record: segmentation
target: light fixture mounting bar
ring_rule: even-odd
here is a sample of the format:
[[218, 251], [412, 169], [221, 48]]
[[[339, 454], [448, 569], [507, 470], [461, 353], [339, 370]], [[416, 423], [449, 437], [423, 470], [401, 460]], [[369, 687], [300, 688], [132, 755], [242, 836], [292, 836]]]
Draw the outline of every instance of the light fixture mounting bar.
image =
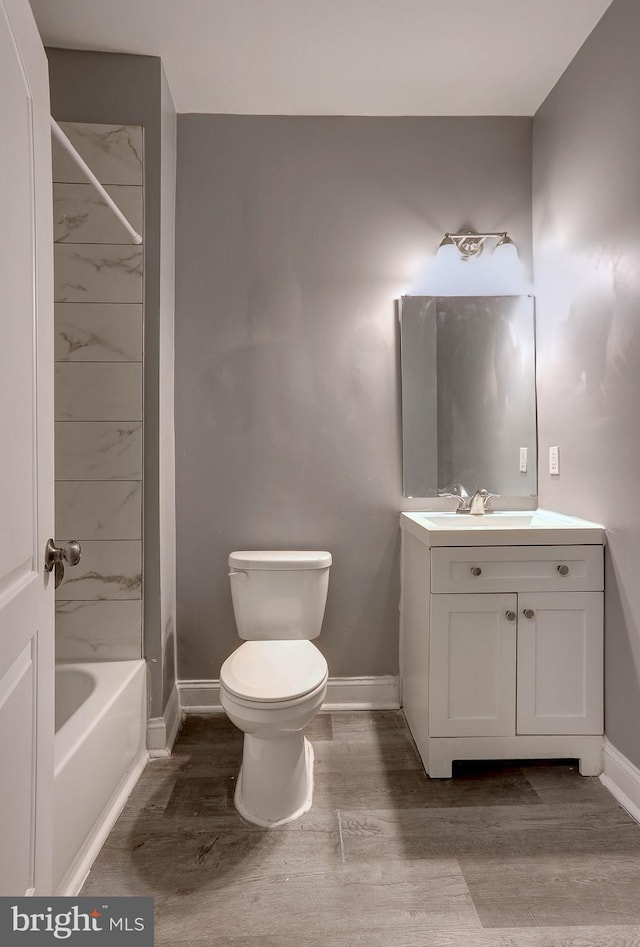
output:
[[450, 232], [446, 232], [440, 246], [454, 243], [464, 260], [474, 256], [478, 256], [482, 253], [485, 241], [489, 238], [494, 238], [498, 240], [498, 245], [504, 243], [513, 243], [513, 242], [506, 231], [486, 232], [461, 231], [454, 233]]

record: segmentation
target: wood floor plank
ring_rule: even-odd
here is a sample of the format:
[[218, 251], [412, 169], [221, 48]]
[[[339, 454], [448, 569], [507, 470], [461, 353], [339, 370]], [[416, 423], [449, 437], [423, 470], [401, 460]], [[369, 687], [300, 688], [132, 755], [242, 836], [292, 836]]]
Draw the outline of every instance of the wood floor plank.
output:
[[478, 930], [480, 924], [457, 863], [450, 858], [412, 866], [382, 862], [356, 867], [341, 864], [334, 872], [300, 876], [293, 871], [280, 876], [251, 874], [224, 888], [224, 896], [215, 901], [215, 912], [206, 891], [165, 902], [162, 907], [162, 935], [167, 942], [183, 943], [185, 935], [202, 932], [209, 925], [216, 944], [234, 944], [235, 938], [264, 936], [267, 931], [278, 945], [304, 946], [317, 943], [319, 933], [326, 945], [334, 945], [339, 938], [353, 939], [354, 934], [366, 935], [369, 942], [396, 943], [396, 933], [402, 931], [420, 935], [452, 923], [457, 929]]
[[171, 758], [154, 761], [147, 767], [101, 852], [83, 888], [82, 895], [151, 895], [156, 903], [156, 947], [476, 947], [640, 947], [640, 829], [596, 779], [583, 779], [573, 766], [509, 764], [456, 767], [457, 779], [432, 781], [426, 776], [400, 711], [319, 714], [307, 730], [316, 755], [314, 804], [309, 813], [289, 825], [267, 830], [244, 821], [234, 809], [233, 796], [242, 754], [243, 736], [224, 715], [188, 715]]
[[167, 817], [178, 818], [200, 817], [205, 818], [215, 815], [230, 815], [235, 812], [234, 799], [236, 777], [235, 771], [208, 776], [180, 776], [176, 779], [172, 795], [164, 811]]
[[334, 740], [378, 739], [378, 740], [395, 736], [403, 740], [410, 736], [402, 711], [396, 710], [388, 711], [359, 711], [331, 713]]
[[602, 784], [598, 777], [582, 777], [579, 773], [577, 765], [564, 766], [552, 765], [530, 765], [522, 768], [522, 772], [527, 780], [534, 789], [542, 801], [549, 803], [564, 802], [592, 802], [604, 807], [618, 807], [615, 799]]
[[311, 741], [332, 741], [334, 737], [332, 719], [332, 714], [328, 713], [318, 713], [305, 729], [305, 734]]
[[576, 924], [593, 925], [640, 925], [640, 852], [632, 854], [610, 854], [606, 850], [599, 853], [575, 855], [560, 851], [555, 854], [537, 857], [531, 855], [500, 857], [463, 857], [459, 861], [484, 927], [546, 927]]
[[[394, 931], [392, 941], [387, 933], [368, 932], [333, 936], [330, 945], [322, 932], [308, 932], [300, 947], [640, 947], [640, 927], [635, 926], [570, 927], [486, 930], [450, 929], [422, 932]], [[251, 936], [235, 935], [230, 943], [234, 947], [299, 947], [299, 941], [283, 941], [280, 936], [265, 932], [261, 935]], [[197, 935], [185, 934], [180, 942], [180, 947], [223, 947], [210, 933]], [[175, 941], [162, 934], [156, 938], [155, 947], [175, 947]]]
[[106, 883], [105, 893], [183, 896], [199, 892], [225, 892], [231, 888], [258, 881], [266, 885], [293, 874], [312, 891], [317, 874], [333, 874], [342, 864], [338, 823], [334, 813], [322, 819], [317, 817], [307, 822], [305, 830], [298, 823], [295, 831], [266, 830], [244, 822], [237, 816], [224, 820], [206, 820], [141, 819], [137, 822], [120, 821], [110, 836], [86, 882], [83, 894], [99, 893]]
[[379, 766], [364, 771], [360, 768], [345, 767], [327, 772], [319, 766], [316, 772], [314, 799], [316, 805], [350, 809], [384, 809], [462, 807], [472, 806], [537, 805], [541, 804], [540, 798], [521, 773], [507, 776], [499, 780], [430, 780], [422, 770], [405, 770], [385, 769]]
[[182, 750], [189, 746], [201, 744], [218, 747], [227, 742], [238, 743], [242, 745], [243, 735], [223, 713], [214, 713], [210, 714], [188, 714], [184, 719], [173, 751]]
[[154, 774], [149, 774], [145, 771], [128, 799], [126, 809], [121, 817], [128, 820], [138, 818], [140, 813], [164, 813], [173, 795], [177, 777], [177, 773], [168, 773], [161, 778]]
[[429, 809], [367, 810], [345, 809], [340, 812], [346, 858], [362, 857], [371, 858], [383, 850], [388, 857], [415, 859], [452, 856], [461, 859], [467, 856], [529, 856], [533, 858], [557, 855], [565, 856], [629, 854], [636, 858], [640, 874], [640, 828], [620, 807], [603, 809], [587, 804], [536, 805]]
[[351, 773], [362, 772], [380, 773], [385, 771], [414, 770], [422, 773], [423, 769], [421, 761], [411, 744], [395, 742], [391, 743], [367, 742], [362, 741], [345, 743], [333, 742], [312, 741], [314, 750], [316, 775], [321, 774], [347, 772]]

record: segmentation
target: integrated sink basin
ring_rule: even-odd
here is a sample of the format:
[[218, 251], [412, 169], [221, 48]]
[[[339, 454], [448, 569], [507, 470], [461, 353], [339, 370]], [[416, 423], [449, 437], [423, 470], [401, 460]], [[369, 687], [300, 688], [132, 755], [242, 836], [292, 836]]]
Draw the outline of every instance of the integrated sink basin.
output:
[[549, 522], [540, 518], [536, 519], [537, 511], [517, 513], [501, 512], [476, 516], [468, 514], [444, 513], [424, 514], [428, 527], [432, 529], [455, 528], [460, 529], [478, 528], [482, 529], [495, 528], [500, 529], [533, 528], [544, 522], [547, 526]]
[[604, 528], [600, 525], [579, 518], [545, 510], [540, 509], [533, 511], [501, 511], [477, 516], [452, 512], [422, 512], [401, 514], [401, 525], [428, 546], [551, 545], [588, 544], [603, 544], [605, 536]]

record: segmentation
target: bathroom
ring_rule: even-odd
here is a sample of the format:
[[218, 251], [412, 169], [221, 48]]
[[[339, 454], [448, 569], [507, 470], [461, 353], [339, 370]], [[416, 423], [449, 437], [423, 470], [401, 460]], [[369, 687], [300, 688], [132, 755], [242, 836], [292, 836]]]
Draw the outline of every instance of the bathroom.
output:
[[[464, 228], [508, 231], [516, 243], [536, 300], [538, 506], [602, 523], [606, 527], [605, 768], [626, 798], [640, 807], [638, 716], [640, 708], [640, 653], [636, 572], [640, 542], [634, 487], [637, 462], [638, 349], [633, 304], [638, 277], [636, 175], [639, 140], [634, 123], [638, 13], [631, 0], [600, 4], [589, 28], [531, 107], [510, 112], [508, 97], [483, 111], [404, 110], [302, 109], [233, 107], [171, 103], [171, 68], [154, 55], [117, 55], [87, 49], [127, 49], [80, 35], [45, 10], [56, 4], [32, 3], [48, 51], [52, 116], [59, 122], [144, 127], [144, 314], [143, 627], [149, 722], [145, 745], [157, 756], [170, 749], [183, 711], [199, 711], [218, 727], [220, 665], [238, 644], [227, 577], [227, 555], [234, 549], [326, 548], [334, 557], [320, 647], [331, 669], [326, 707], [394, 712], [398, 705], [399, 512], [429, 508], [425, 498], [409, 499], [402, 491], [400, 359], [396, 299], [424, 291], [424, 270], [445, 232]], [[568, 295], [586, 274], [610, 274], [598, 307]], [[174, 352], [172, 265], [175, 240], [175, 450], [172, 433]], [[560, 448], [560, 477], [548, 474], [548, 450]], [[154, 767], [168, 765], [161, 759], [150, 763], [138, 784], [144, 788]], [[169, 881], [164, 879], [157, 896], [172, 897]], [[324, 714], [313, 723], [320, 747]], [[247, 834], [248, 851], [261, 852], [256, 838]], [[162, 790], [148, 804], [162, 806]], [[493, 94], [508, 94], [508, 81]]]

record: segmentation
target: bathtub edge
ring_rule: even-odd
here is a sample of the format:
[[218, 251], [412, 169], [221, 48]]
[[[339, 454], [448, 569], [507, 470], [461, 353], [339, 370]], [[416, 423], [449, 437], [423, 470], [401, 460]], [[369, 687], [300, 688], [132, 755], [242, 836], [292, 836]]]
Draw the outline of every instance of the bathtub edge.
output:
[[74, 897], [79, 894], [100, 851], [149, 761], [149, 753], [142, 747], [130, 770], [113, 795], [90, 834], [83, 844], [56, 891], [56, 896]]

